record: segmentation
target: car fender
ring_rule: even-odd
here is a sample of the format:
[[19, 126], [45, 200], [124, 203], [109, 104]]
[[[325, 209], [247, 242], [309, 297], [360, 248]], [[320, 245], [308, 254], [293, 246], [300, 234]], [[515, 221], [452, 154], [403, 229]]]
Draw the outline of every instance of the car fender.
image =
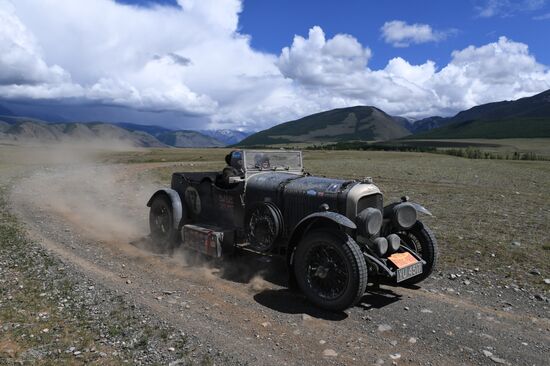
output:
[[416, 210], [418, 212], [431, 216], [433, 216], [432, 213], [423, 206], [415, 202], [409, 202]]
[[314, 223], [320, 220], [327, 220], [338, 225], [353, 230], [358, 229], [355, 223], [345, 216], [336, 212], [326, 211], [324, 212], [316, 212], [305, 217], [297, 224], [293, 230], [289, 240], [289, 244], [287, 256], [287, 263], [292, 266], [293, 260], [293, 254], [299, 240], [311, 227]]
[[181, 200], [178, 192], [174, 190], [169, 188], [164, 188], [166, 189], [161, 189], [155, 192], [151, 197], [147, 203], [147, 207], [151, 207], [153, 200], [160, 195], [166, 195], [170, 200], [172, 209], [173, 217], [173, 222], [174, 228], [178, 228], [183, 215], [183, 208]]

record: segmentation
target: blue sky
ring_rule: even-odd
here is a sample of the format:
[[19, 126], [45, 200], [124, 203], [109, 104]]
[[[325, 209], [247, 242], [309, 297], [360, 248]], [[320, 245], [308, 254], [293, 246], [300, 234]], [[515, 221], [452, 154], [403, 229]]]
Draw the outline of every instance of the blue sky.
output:
[[[550, 49], [548, 45], [550, 34], [550, 1], [528, 1], [523, 4], [521, 0], [499, 1], [471, 0], [422, 0], [418, 1], [404, 0], [381, 1], [353, 0], [330, 1], [326, 0], [302, 0], [298, 1], [286, 0], [245, 0], [239, 23], [239, 30], [251, 36], [251, 43], [254, 48], [277, 54], [290, 42], [295, 34], [305, 35], [313, 25], [321, 26], [328, 38], [340, 33], [351, 34], [363, 44], [369, 46], [373, 51], [373, 57], [370, 65], [374, 68], [382, 68], [390, 58], [400, 56], [414, 63], [422, 63], [430, 59], [441, 65], [448, 64], [452, 50], [464, 48], [469, 45], [480, 45], [495, 41], [500, 36], [505, 36], [513, 40], [527, 44], [539, 62], [550, 65]], [[452, 33], [443, 42], [420, 44], [413, 47], [397, 48], [387, 44], [380, 36], [380, 28], [385, 22], [395, 19], [403, 20], [409, 23], [429, 24], [435, 29]], [[178, 6], [176, 0], [119, 0], [119, 2], [144, 6], [158, 4]], [[495, 13], [489, 16], [482, 16], [482, 11], [489, 9], [492, 4], [495, 8]], [[545, 15], [546, 19], [536, 20]]]
[[119, 121], [162, 125], [179, 128], [226, 128], [259, 129], [321, 111], [355, 105], [373, 105], [393, 115], [403, 116], [413, 120], [435, 115], [448, 116], [480, 104], [529, 96], [550, 89], [550, 50], [547, 45], [550, 32], [550, 0], [483, 0], [395, 1], [185, 0], [98, 0], [83, 2], [71, 0], [0, 0], [0, 104], [39, 107], [66, 119]]
[[[550, 49], [547, 38], [543, 34], [550, 35], [550, 20], [533, 20], [534, 16], [550, 13], [548, 5], [533, 11], [523, 11], [517, 10], [488, 17], [481, 17], [476, 6], [482, 6], [487, 2], [481, 1], [455, 0], [418, 1], [404, 0], [380, 1], [292, 1], [288, 0], [274, 1], [246, 0], [241, 18], [241, 26], [244, 33], [252, 34], [252, 44], [261, 49], [265, 48], [272, 52], [277, 52], [288, 43], [294, 34], [305, 34], [308, 28], [314, 25], [321, 26], [329, 38], [338, 33], [347, 33], [356, 37], [362, 44], [367, 45], [373, 50], [372, 66], [376, 68], [383, 67], [389, 59], [400, 56], [414, 63], [421, 63], [431, 58], [439, 65], [444, 65], [449, 61], [451, 52], [469, 45], [479, 45], [494, 41], [501, 35], [527, 44], [540, 62], [550, 65]], [[434, 29], [453, 32], [444, 42], [422, 44], [405, 48], [396, 48], [386, 44], [380, 36], [380, 28], [385, 22], [397, 19], [412, 23], [430, 24]]]

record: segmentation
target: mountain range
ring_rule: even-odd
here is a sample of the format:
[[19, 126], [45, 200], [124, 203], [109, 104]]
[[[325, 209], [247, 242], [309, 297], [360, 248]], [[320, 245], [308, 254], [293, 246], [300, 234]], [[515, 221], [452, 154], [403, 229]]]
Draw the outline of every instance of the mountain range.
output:
[[391, 116], [377, 108], [360, 106], [336, 109], [311, 115], [300, 119], [284, 123], [252, 135], [242, 141], [238, 145], [245, 146], [302, 142], [334, 142], [354, 140], [379, 141], [401, 139], [421, 139], [518, 138], [550, 137], [550, 89], [539, 94], [512, 101], [497, 102], [480, 105], [458, 113], [451, 117], [432, 116], [414, 122], [402, 117]]
[[534, 96], [522, 98], [514, 101], [503, 101], [480, 105], [458, 113], [454, 116], [449, 118], [437, 117], [432, 117], [417, 121], [412, 126], [413, 138], [461, 139], [474, 138], [519, 138], [550, 137], [550, 89]]
[[206, 131], [180, 130], [175, 131], [159, 126], [142, 125], [127, 123], [117, 123], [91, 122], [84, 123], [74, 122], [50, 123], [39, 119], [6, 115], [10, 111], [4, 108], [2, 111], [5, 115], [0, 115], [0, 140], [4, 140], [47, 143], [56, 142], [79, 142], [83, 141], [92, 142], [114, 142], [119, 141], [137, 147], [223, 147], [240, 141], [245, 132], [229, 130], [211, 130]]
[[550, 89], [539, 94], [513, 101], [506, 101], [483, 104], [458, 113], [451, 117], [433, 116], [414, 122], [402, 117], [392, 116], [373, 106], [358, 106], [335, 109], [310, 115], [296, 120], [285, 122], [265, 130], [253, 134], [236, 130], [225, 129], [213, 130], [173, 130], [162, 126], [127, 123], [81, 122], [63, 122], [53, 123], [38, 119], [18, 116], [5, 106], [0, 105], [0, 139], [4, 140], [49, 142], [62, 141], [119, 140], [139, 147], [218, 147], [232, 145], [247, 146], [297, 143], [337, 142], [354, 140], [373, 141], [382, 141], [400, 139], [530, 138], [535, 137], [550, 137]]

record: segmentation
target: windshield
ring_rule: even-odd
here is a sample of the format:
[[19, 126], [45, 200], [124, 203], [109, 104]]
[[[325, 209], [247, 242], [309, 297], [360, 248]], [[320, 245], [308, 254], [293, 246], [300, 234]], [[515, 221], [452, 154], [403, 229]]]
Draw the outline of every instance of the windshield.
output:
[[283, 150], [279, 151], [270, 151], [244, 150], [245, 162], [245, 167], [246, 171], [281, 170], [298, 171], [302, 171], [302, 157], [300, 151], [287, 151]]

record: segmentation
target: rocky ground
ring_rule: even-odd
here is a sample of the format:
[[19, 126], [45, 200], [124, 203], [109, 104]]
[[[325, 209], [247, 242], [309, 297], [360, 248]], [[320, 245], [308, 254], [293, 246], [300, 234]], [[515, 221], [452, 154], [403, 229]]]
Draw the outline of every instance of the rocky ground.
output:
[[[95, 166], [78, 174], [96, 178], [80, 180], [79, 192], [88, 192], [76, 200], [63, 200], [57, 194], [61, 191], [70, 195], [76, 168], [53, 168], [19, 178], [10, 195], [9, 213], [6, 203], [2, 202], [0, 263], [2, 296], [0, 304], [0, 364], [78, 362], [154, 364], [240, 364], [291, 365], [316, 364], [347, 365], [383, 364], [468, 365], [504, 364], [511, 365], [546, 365], [550, 356], [550, 304], [544, 289], [499, 276], [487, 268], [459, 264], [438, 271], [419, 288], [371, 286], [358, 306], [341, 313], [330, 313], [313, 308], [300, 294], [287, 290], [286, 266], [278, 261], [248, 255], [225, 262], [206, 261], [179, 250], [171, 255], [156, 254], [147, 244], [144, 195], [152, 188], [137, 179], [142, 173], [160, 165], [153, 163], [124, 166]], [[112, 179], [123, 185], [106, 195], [95, 193], [112, 186]], [[534, 268], [529, 276], [544, 278], [547, 268]]]
[[149, 309], [136, 300], [125, 296], [129, 293], [105, 285], [96, 278], [84, 275], [78, 264], [60, 258], [45, 248], [40, 240], [32, 240], [17, 220], [6, 210], [5, 189], [0, 191], [0, 303], [0, 364], [47, 364], [56, 365], [60, 363], [74, 364], [83, 363], [106, 364], [215, 364], [239, 364], [216, 353], [196, 337], [158, 317]]

